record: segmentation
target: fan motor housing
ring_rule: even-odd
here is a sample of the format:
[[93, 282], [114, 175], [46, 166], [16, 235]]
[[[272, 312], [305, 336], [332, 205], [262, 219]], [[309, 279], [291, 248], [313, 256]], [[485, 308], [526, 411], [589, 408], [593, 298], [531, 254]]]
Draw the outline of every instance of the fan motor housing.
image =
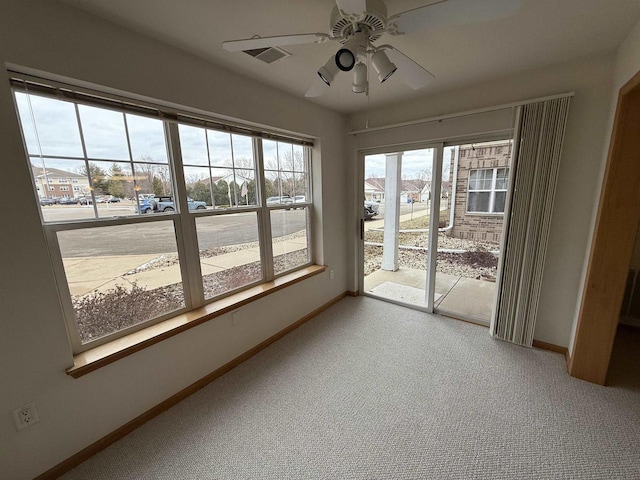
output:
[[[380, 38], [385, 31], [387, 19], [387, 9], [385, 4], [380, 0], [366, 0], [366, 10], [362, 16], [357, 19], [356, 23], [360, 26], [368, 27], [369, 39], [372, 42]], [[336, 5], [332, 11], [330, 18], [330, 31], [332, 37], [344, 37], [341, 41], [343, 44], [352, 33], [353, 35], [354, 29], [352, 21], [342, 16], [339, 11]]]

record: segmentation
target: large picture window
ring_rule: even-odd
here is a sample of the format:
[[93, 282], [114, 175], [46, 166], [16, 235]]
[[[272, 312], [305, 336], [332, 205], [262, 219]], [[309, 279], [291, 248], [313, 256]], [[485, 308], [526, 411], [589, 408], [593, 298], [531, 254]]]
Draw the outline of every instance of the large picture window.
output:
[[48, 242], [74, 353], [79, 352], [238, 291], [257, 285], [312, 262], [310, 240], [310, 141], [284, 137], [212, 121], [110, 98], [90, 96], [71, 88], [28, 83], [25, 79], [12, 79], [15, 101], [43, 226]]
[[468, 197], [467, 200], [467, 213], [504, 213], [508, 183], [509, 168], [490, 168], [488, 169], [475, 169], [469, 171]]

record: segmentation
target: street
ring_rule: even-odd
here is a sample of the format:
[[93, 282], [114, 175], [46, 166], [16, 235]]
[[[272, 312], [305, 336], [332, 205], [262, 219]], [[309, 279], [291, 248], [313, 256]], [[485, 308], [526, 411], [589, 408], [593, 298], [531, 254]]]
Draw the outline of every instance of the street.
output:
[[[412, 211], [415, 213], [429, 208], [429, 202], [418, 202], [411, 204], [404, 202], [400, 204], [400, 215], [410, 214]], [[379, 208], [378, 215], [374, 216], [372, 220], [380, 220], [384, 219], [385, 203], [380, 203]]]
[[[173, 253], [177, 252], [173, 223], [168, 215], [150, 214], [167, 219], [163, 221], [75, 230], [59, 232], [58, 238], [63, 258], [78, 257]], [[245, 212], [211, 217], [200, 217], [196, 221], [200, 249], [205, 249], [254, 242], [258, 240], [256, 212]], [[272, 211], [272, 234], [275, 238], [302, 230], [306, 227], [306, 215], [304, 209]], [[68, 219], [93, 218], [93, 206], [56, 206], [42, 207], [45, 218], [50, 221]], [[99, 215], [105, 217], [132, 215], [134, 206], [125, 204], [98, 205]]]

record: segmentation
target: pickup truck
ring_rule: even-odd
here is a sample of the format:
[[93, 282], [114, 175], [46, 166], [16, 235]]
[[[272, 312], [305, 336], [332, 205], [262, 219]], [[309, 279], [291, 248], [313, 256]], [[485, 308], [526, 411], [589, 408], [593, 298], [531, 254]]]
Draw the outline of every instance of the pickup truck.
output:
[[[175, 211], [175, 204], [171, 196], [156, 196], [156, 197], [141, 199], [139, 202], [139, 209], [141, 213], [152, 213], [157, 212], [161, 213], [166, 212], [171, 212]], [[206, 203], [188, 198], [187, 201], [189, 210], [201, 210], [206, 209]], [[137, 214], [138, 211], [138, 206], [134, 204], [134, 209]]]

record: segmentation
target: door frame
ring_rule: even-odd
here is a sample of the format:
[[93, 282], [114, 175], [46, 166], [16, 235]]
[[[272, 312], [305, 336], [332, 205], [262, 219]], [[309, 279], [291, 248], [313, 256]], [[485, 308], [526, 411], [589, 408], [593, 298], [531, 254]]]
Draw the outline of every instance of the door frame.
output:
[[605, 384], [619, 317], [637, 230], [640, 223], [640, 138], [637, 133], [640, 129], [640, 70], [619, 91], [615, 116], [596, 220], [589, 256], [588, 266], [580, 306], [572, 353], [568, 361], [569, 375], [602, 385]]

